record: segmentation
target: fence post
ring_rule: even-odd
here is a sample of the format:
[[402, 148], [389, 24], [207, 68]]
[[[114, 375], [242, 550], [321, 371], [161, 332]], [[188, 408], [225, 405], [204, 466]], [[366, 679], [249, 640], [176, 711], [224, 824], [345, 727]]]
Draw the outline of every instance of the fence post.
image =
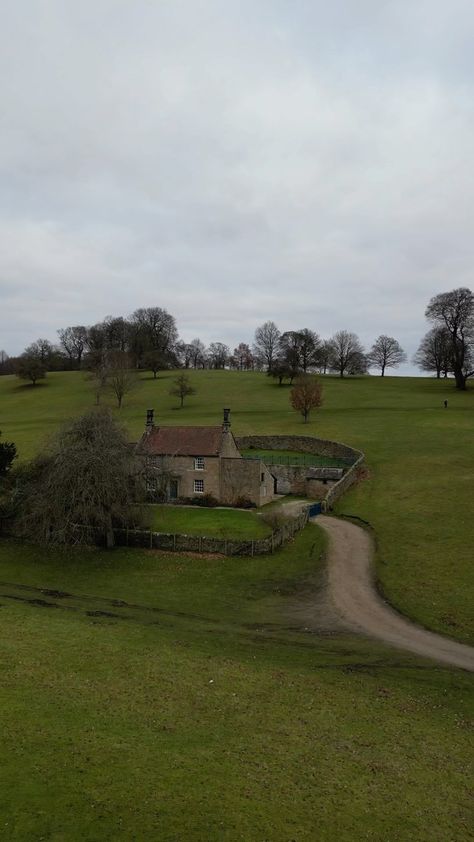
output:
[[152, 536], [153, 534], [150, 528], [150, 550], [153, 546], [153, 540]]
[[202, 551], [202, 536], [199, 536], [199, 543], [198, 541], [199, 553], [203, 552]]
[[252, 540], [251, 543], [251, 555], [253, 558], [254, 554], [254, 540]]

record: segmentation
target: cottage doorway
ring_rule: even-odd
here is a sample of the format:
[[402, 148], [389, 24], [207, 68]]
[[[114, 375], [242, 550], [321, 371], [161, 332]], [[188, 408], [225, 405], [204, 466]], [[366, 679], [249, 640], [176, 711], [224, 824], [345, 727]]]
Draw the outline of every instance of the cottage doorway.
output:
[[172, 479], [170, 480], [169, 489], [169, 496], [170, 500], [176, 500], [178, 497], [178, 480]]

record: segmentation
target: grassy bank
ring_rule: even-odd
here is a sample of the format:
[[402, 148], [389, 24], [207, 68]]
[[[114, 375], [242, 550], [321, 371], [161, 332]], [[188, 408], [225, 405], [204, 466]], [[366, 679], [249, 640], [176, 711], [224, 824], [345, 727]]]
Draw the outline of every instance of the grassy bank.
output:
[[108, 553], [98, 550], [45, 551], [8, 542], [0, 543], [1, 750], [0, 811], [3, 838], [10, 840], [180, 840], [215, 842], [245, 840], [348, 842], [361, 839], [431, 842], [470, 839], [469, 762], [468, 724], [472, 699], [472, 678], [362, 640], [342, 635], [320, 636], [303, 632], [296, 608], [307, 605], [309, 587], [316, 596], [323, 580], [323, 540], [318, 528], [309, 527], [277, 555], [252, 559], [207, 559], [122, 550]]

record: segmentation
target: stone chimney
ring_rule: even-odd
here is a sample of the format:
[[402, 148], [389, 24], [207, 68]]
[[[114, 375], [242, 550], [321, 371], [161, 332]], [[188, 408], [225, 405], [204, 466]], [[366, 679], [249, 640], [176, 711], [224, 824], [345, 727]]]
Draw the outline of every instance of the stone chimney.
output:
[[148, 435], [151, 432], [154, 427], [154, 410], [152, 409], [148, 409], [147, 412], [146, 419], [146, 423], [145, 430]]
[[224, 408], [223, 413], [223, 432], [229, 432], [231, 426], [230, 417], [230, 408]]

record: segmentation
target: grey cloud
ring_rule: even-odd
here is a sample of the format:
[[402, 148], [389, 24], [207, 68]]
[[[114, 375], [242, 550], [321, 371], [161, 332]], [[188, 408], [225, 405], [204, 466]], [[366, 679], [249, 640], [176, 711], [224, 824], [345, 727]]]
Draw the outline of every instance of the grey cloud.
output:
[[270, 317], [284, 328], [307, 325], [326, 335], [344, 326], [357, 331], [367, 344], [380, 332], [394, 334], [411, 354], [426, 328], [422, 313], [431, 294], [469, 282], [474, 250], [470, 230], [474, 199], [472, 167], [472, 42], [474, 14], [471, 3], [457, 0], [448, 6], [440, 0], [324, 2], [264, 0], [260, 3], [180, 0], [170, 3], [52, 0], [26, 0], [3, 10], [0, 38], [0, 180], [0, 345], [13, 353], [40, 334], [54, 338], [57, 327], [79, 322], [92, 323], [108, 313], [128, 313], [137, 307], [157, 303], [176, 315], [182, 336], [234, 342], [251, 339], [256, 325]]

